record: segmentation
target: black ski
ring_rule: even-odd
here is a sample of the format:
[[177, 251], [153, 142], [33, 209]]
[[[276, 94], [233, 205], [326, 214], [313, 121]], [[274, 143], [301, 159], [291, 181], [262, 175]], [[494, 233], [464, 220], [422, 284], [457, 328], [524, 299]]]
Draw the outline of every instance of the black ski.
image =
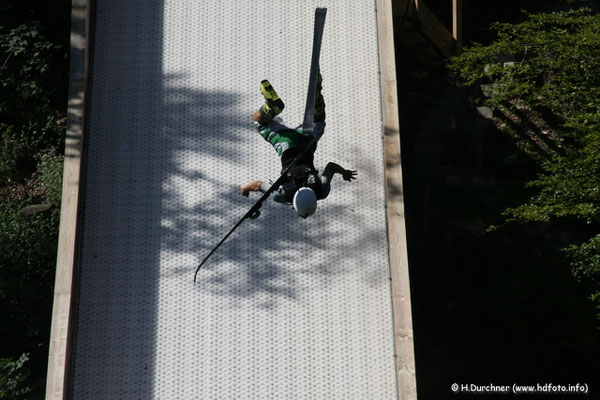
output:
[[[313, 128], [314, 107], [316, 94], [317, 79], [319, 67], [319, 58], [326, 13], [327, 8], [317, 8], [315, 12], [315, 17], [314, 32], [312, 54], [307, 99], [303, 124], [303, 134], [312, 134]], [[283, 170], [280, 176], [262, 196], [210, 252], [202, 261], [197, 268], [194, 275], [194, 282], [196, 282], [197, 274], [201, 268], [206, 262], [238, 227], [248, 218], [254, 215], [260, 209], [262, 204], [270, 195], [275, 190], [287, 179], [287, 173], [297, 162], [300, 159], [313, 147], [320, 138], [323, 133], [322, 131], [320, 134], [314, 137], [302, 151], [292, 162], [288, 167]]]
[[322, 39], [327, 8], [317, 8], [315, 11], [315, 19], [311, 63], [307, 96], [303, 123], [302, 128], [303, 134], [311, 134], [312, 136], [314, 121], [314, 110], [316, 94], [317, 80], [319, 69], [319, 62]]

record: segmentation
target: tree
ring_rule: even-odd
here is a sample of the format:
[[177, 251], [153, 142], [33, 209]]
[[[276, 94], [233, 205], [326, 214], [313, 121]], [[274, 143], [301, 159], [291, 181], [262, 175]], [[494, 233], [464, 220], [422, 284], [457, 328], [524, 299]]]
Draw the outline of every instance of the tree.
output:
[[9, 359], [0, 359], [0, 399], [4, 399], [17, 400], [30, 398], [32, 390], [27, 384], [27, 380], [30, 373], [26, 366], [26, 364], [29, 359], [27, 354], [22, 354], [16, 361]]
[[[541, 173], [528, 185], [533, 191], [526, 204], [504, 210], [507, 223], [541, 221], [550, 222], [567, 221], [576, 233], [573, 244], [562, 250], [569, 261], [575, 278], [590, 285], [593, 299], [600, 309], [600, 236], [597, 232], [600, 225], [600, 16], [585, 8], [575, 10], [529, 15], [528, 20], [519, 24], [497, 23], [492, 26], [498, 33], [497, 40], [487, 46], [477, 44], [465, 49], [464, 53], [451, 61], [450, 68], [467, 85], [486, 80], [491, 81], [491, 96], [486, 103], [495, 110], [495, 122], [501, 130], [515, 137], [518, 145], [540, 165]], [[500, 62], [509, 58], [512, 62]]]
[[[43, 395], [47, 360], [60, 203], [62, 172], [62, 156], [66, 122], [68, 53], [70, 1], [48, 2], [37, 0], [7, 0], [0, 3], [0, 301], [3, 306], [0, 310], [0, 398], [39, 398]], [[29, 208], [26, 216], [22, 211], [27, 206], [41, 204], [45, 206]]]

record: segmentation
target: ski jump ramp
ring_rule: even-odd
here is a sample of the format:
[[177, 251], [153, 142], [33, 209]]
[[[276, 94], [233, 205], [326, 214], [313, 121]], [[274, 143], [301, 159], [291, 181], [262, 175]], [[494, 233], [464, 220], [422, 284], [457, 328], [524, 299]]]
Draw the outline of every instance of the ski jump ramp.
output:
[[[364, 0], [278, 1], [191, 0], [143, 1], [74, 0], [73, 5], [72, 64], [64, 190], [47, 390], [47, 399], [416, 399], [410, 300], [404, 228], [392, 27], [391, 1]], [[199, 262], [259, 197], [241, 197], [239, 186], [253, 179], [276, 179], [282, 166], [274, 150], [254, 129], [250, 115], [263, 103], [258, 84], [268, 78], [287, 105], [281, 116], [291, 127], [302, 123], [310, 64], [314, 9], [319, 6], [328, 8], [320, 60], [328, 125], [315, 154], [315, 166], [321, 171], [329, 160], [358, 171], [358, 179], [350, 183], [335, 175], [329, 197], [321, 202], [315, 216], [299, 220], [292, 208], [267, 200], [258, 219], [245, 221], [202, 269], [195, 284], [192, 277]]]

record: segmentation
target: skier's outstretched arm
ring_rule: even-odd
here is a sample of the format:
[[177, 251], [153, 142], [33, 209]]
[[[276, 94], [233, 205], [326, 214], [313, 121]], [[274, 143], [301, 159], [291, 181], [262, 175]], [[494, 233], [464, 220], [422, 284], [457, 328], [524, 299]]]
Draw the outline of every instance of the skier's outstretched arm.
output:
[[261, 187], [262, 181], [258, 180], [256, 180], [241, 186], [241, 194], [244, 196], [248, 197], [250, 191], [260, 191]]
[[325, 168], [322, 175], [322, 197], [325, 198], [329, 194], [331, 181], [333, 177], [336, 173], [340, 174], [344, 180], [349, 182], [356, 178], [357, 172], [358, 171], [348, 170], [333, 162], [329, 162]]
[[[241, 186], [241, 194], [247, 197], [249, 196], [249, 192], [254, 191], [265, 193], [271, 186], [272, 184], [267, 181], [256, 180]], [[277, 202], [285, 203], [285, 192], [279, 187], [278, 189], [274, 190], [271, 194], [270, 198]]]
[[336, 173], [341, 174], [345, 181], [351, 181], [352, 179], [356, 179], [357, 171], [348, 170], [333, 162], [329, 162], [325, 168], [323, 173], [323, 177], [327, 175], [330, 179]]

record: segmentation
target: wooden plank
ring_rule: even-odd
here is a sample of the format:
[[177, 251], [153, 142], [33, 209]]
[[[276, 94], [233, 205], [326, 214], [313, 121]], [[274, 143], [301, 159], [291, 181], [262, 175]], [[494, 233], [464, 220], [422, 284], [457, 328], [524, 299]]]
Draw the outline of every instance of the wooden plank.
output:
[[453, 30], [453, 37], [455, 41], [455, 54], [460, 54], [462, 51], [463, 40], [462, 33], [462, 14], [463, 0], [452, 0]]
[[72, 336], [74, 320], [74, 298], [76, 275], [77, 243], [79, 220], [78, 214], [82, 172], [82, 145], [85, 120], [86, 98], [89, 63], [88, 42], [90, 31], [89, 23], [91, 6], [91, 0], [73, 0], [71, 16], [70, 83], [69, 92], [67, 134], [66, 133], [61, 213], [53, 307], [46, 390], [46, 399], [58, 400], [68, 398], [69, 388], [69, 374]]
[[414, 9], [414, 17], [418, 22], [419, 28], [426, 37], [447, 57], [451, 57], [454, 53], [454, 39], [451, 33], [428, 8], [423, 1], [418, 1], [418, 5]]
[[380, 66], [381, 104], [382, 108], [386, 198], [388, 238], [392, 302], [394, 318], [394, 340], [396, 355], [396, 365], [398, 398], [402, 400], [413, 400], [417, 398], [416, 385], [413, 336], [406, 234], [403, 195], [402, 175], [400, 155], [400, 137], [395, 54], [394, 46], [392, 0], [377, 0], [378, 41]]

